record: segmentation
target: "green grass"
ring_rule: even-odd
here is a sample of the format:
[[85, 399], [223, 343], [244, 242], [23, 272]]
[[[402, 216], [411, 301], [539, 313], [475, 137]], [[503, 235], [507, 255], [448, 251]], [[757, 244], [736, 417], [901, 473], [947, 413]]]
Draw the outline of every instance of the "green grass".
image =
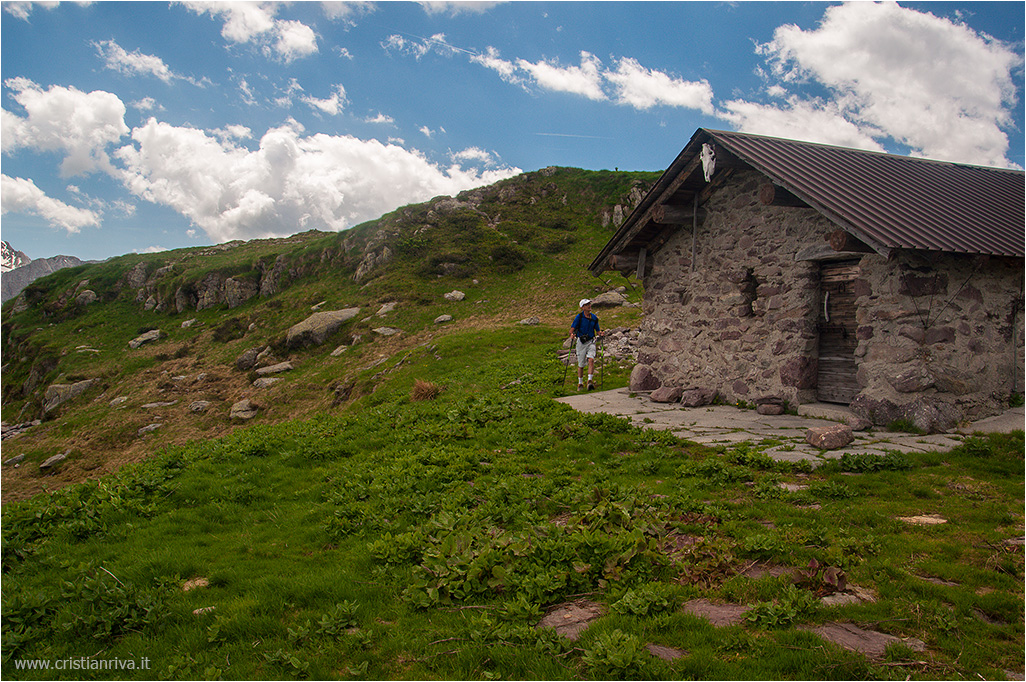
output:
[[[911, 456], [911, 469], [860, 465], [867, 472], [852, 476], [836, 465], [813, 471], [769, 460], [751, 443], [713, 451], [603, 415], [586, 415], [553, 401], [564, 369], [554, 358], [561, 334], [542, 326], [447, 335], [367, 372], [389, 368], [388, 380], [353, 405], [312, 419], [251, 427], [217, 440], [168, 448], [118, 474], [3, 507], [3, 676], [10, 679], [56, 678], [633, 679], [809, 679], [998, 677], [1022, 667], [1023, 557], [1002, 542], [1022, 533], [1023, 433], [974, 439], [945, 456]], [[805, 568], [811, 560], [845, 570], [849, 581], [877, 592], [878, 602], [823, 608], [809, 590], [817, 584], [739, 575], [753, 561]], [[832, 620], [872, 624], [886, 633], [925, 640], [928, 653], [894, 652], [880, 664], [825, 643], [795, 626]], [[548, 606], [582, 595], [606, 605], [607, 612], [574, 643], [533, 627]], [[15, 670], [15, 660], [94, 657], [151, 660], [149, 671], [69, 671], [62, 675]], [[721, 630], [680, 611], [681, 603], [700, 596], [756, 606], [746, 624]], [[908, 526], [896, 516], [938, 513], [950, 522], [936, 527]], [[410, 400], [415, 380], [436, 382], [443, 389], [434, 400]], [[650, 642], [688, 652], [673, 662], [658, 661], [643, 647]], [[679, 555], [667, 543], [677, 533], [702, 538]], [[775, 483], [798, 480], [811, 484], [804, 492], [783, 492]], [[183, 583], [199, 576], [210, 585], [183, 593]], [[941, 578], [957, 585], [933, 585], [923, 577]]]

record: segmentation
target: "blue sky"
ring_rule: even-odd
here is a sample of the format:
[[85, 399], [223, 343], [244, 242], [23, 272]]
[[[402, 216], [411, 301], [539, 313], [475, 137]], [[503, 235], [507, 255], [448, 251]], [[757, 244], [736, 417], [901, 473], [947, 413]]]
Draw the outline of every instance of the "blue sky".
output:
[[699, 127], [742, 131], [982, 165], [1024, 167], [1023, 71], [1024, 2], [962, 3], [593, 2], [337, 3], [89, 2], [31, 3], [4, 1], [0, 16], [2, 237], [34, 259], [62, 253], [86, 259], [289, 234], [309, 229], [343, 230], [402, 206], [552, 165], [599, 169], [663, 170]]

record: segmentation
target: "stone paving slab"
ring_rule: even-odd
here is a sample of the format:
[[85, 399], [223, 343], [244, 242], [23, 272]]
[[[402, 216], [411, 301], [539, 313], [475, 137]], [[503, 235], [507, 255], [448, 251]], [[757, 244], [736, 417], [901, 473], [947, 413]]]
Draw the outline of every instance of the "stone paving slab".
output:
[[755, 411], [722, 405], [687, 408], [677, 403], [655, 403], [644, 393], [632, 394], [628, 388], [582, 393], [556, 399], [579, 411], [589, 413], [604, 413], [628, 418], [634, 426], [656, 430], [668, 430], [680, 437], [704, 445], [732, 445], [747, 441], [758, 443], [768, 439], [783, 441], [765, 450], [769, 456], [782, 461], [807, 461], [814, 464], [830, 459], [838, 459], [845, 453], [865, 453], [882, 455], [889, 451], [912, 453], [935, 451], [947, 452], [961, 444], [965, 434], [977, 432], [1004, 432], [1023, 428], [1026, 415], [1023, 408], [1015, 408], [1002, 415], [975, 422], [958, 433], [919, 435], [875, 429], [855, 432], [855, 440], [845, 448], [825, 451], [804, 442], [807, 429], [826, 425], [825, 419], [842, 422], [853, 416], [845, 407], [834, 405], [801, 406], [806, 414], [770, 416], [759, 414]]

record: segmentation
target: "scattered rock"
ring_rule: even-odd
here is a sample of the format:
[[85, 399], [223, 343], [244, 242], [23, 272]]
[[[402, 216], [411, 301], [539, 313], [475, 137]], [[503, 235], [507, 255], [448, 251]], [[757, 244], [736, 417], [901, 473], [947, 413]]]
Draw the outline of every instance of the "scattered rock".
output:
[[31, 428], [40, 425], [42, 420], [34, 420], [13, 425], [7, 425], [5, 422], [0, 429], [0, 438], [4, 439], [13, 438], [21, 435]]
[[188, 580], [182, 585], [182, 591], [185, 592], [191, 591], [192, 589], [208, 587], [210, 582], [205, 578], [199, 577]]
[[94, 383], [94, 379], [89, 379], [70, 384], [54, 384], [47, 388], [44, 394], [44, 412], [48, 412], [54, 409], [60, 405], [73, 399], [79, 396], [91, 387]]
[[652, 391], [650, 398], [653, 402], [662, 403], [674, 403], [679, 401], [683, 393], [683, 389], [679, 387], [671, 387], [663, 386]]
[[389, 313], [393, 312], [397, 306], [397, 302], [387, 302], [380, 307], [376, 314], [379, 317], [383, 317]]
[[755, 401], [757, 413], [763, 415], [781, 415], [785, 413], [786, 405], [784, 399], [778, 396], [767, 396], [758, 399]]
[[207, 606], [209, 607], [204, 607], [196, 609], [191, 613], [194, 615], [201, 615], [214, 612], [217, 608], [214, 606]]
[[253, 387], [263, 389], [269, 387], [275, 383], [284, 380], [280, 377], [262, 377], [257, 379], [252, 383]]
[[154, 409], [172, 406], [177, 404], [178, 400], [173, 401], [168, 401], [148, 403], [141, 406], [143, 410], [144, 409]]
[[155, 431], [162, 427], [162, 423], [153, 423], [139, 429], [138, 431], [138, 435], [141, 436]]
[[330, 357], [338, 357], [348, 350], [348, 346], [344, 345], [340, 345], [330, 353]]
[[947, 523], [947, 520], [940, 516], [935, 514], [931, 514], [929, 515], [923, 515], [907, 517], [896, 517], [901, 521], [915, 525], [938, 525]]
[[455, 290], [444, 295], [445, 300], [452, 302], [457, 302], [465, 300], [465, 293], [459, 290]]
[[39, 467], [40, 471], [44, 473], [50, 472], [58, 464], [66, 459], [68, 453], [61, 453], [50, 457], [40, 464]]
[[666, 661], [673, 661], [686, 655], [686, 652], [678, 649], [652, 644], [646, 644], [646, 649], [654, 656]]
[[518, 324], [523, 325], [539, 325], [541, 321], [539, 317], [534, 316], [526, 318], [519, 321]]
[[579, 599], [573, 602], [564, 603], [551, 608], [536, 626], [536, 628], [552, 627], [561, 635], [572, 641], [576, 641], [591, 622], [604, 615], [604, 608], [601, 604], [584, 599]]
[[164, 335], [162, 331], [158, 329], [154, 329], [144, 333], [129, 342], [129, 348], [136, 349], [144, 344], [162, 339]]
[[732, 604], [717, 604], [705, 599], [697, 599], [686, 602], [683, 607], [684, 613], [704, 618], [716, 627], [723, 627], [741, 624], [744, 620], [744, 615], [748, 610], [747, 606]]
[[236, 359], [235, 364], [236, 368], [240, 371], [247, 371], [256, 365], [258, 355], [265, 349], [264, 345], [259, 347], [251, 348], [245, 351]]
[[128, 397], [123, 396], [112, 399], [109, 403], [109, 407], [119, 407], [123, 405], [128, 401]]
[[444, 314], [439, 316], [434, 320], [434, 324], [441, 324], [453, 321], [453, 316], [448, 314]]
[[683, 407], [700, 407], [712, 404], [716, 397], [717, 393], [714, 389], [698, 388], [693, 388], [685, 389], [682, 393], [680, 400]]
[[661, 382], [647, 365], [637, 364], [632, 371], [629, 386], [631, 391], [651, 391], [661, 387]]
[[892, 644], [902, 644], [914, 651], [921, 652], [926, 650], [925, 642], [914, 638], [902, 639], [884, 633], [862, 629], [849, 623], [838, 623], [832, 622], [818, 627], [800, 626], [800, 629], [811, 632], [846, 649], [861, 653], [872, 659], [879, 659], [883, 657], [886, 647]]
[[854, 436], [851, 427], [846, 424], [834, 424], [834, 425], [809, 429], [806, 433], [806, 442], [820, 449], [827, 450], [831, 450], [841, 448], [846, 446], [854, 440]]
[[263, 376], [263, 375], [279, 373], [294, 370], [294, 367], [291, 362], [284, 362], [257, 369], [256, 374]]
[[243, 399], [233, 404], [230, 410], [229, 419], [235, 419], [248, 420], [253, 418], [258, 414], [260, 407], [249, 399]]
[[355, 317], [359, 312], [360, 308], [349, 308], [341, 310], [316, 312], [305, 320], [291, 327], [286, 334], [286, 342], [289, 347], [312, 345], [321, 345], [346, 322]]
[[191, 403], [189, 407], [190, 412], [197, 413], [203, 413], [207, 411], [211, 405], [210, 401], [203, 400], [199, 400]]
[[381, 327], [371, 330], [379, 335], [386, 336], [392, 336], [401, 333], [401, 330], [389, 327]]
[[75, 303], [80, 306], [84, 306], [93, 303], [98, 299], [97, 295], [94, 291], [86, 289], [77, 295], [75, 299]]
[[189, 328], [193, 326], [197, 321], [195, 318], [191, 318], [193, 319], [186, 320], [181, 323], [181, 328]]
[[620, 293], [615, 291], [611, 291], [599, 295], [591, 299], [591, 304], [593, 309], [618, 307], [623, 306], [627, 301], [625, 297]]
[[26, 458], [26, 454], [20, 454], [11, 458], [3, 462], [4, 465], [16, 466], [22, 462]]
[[311, 311], [315, 312], [320, 310], [325, 304], [326, 306], [327, 301], [322, 301], [312, 306], [311, 307]]

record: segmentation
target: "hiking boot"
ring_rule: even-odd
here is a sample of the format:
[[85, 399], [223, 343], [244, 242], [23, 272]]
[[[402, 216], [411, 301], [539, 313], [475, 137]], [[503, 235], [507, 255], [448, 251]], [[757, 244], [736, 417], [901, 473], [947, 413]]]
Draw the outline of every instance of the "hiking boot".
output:
[[583, 383], [578, 383], [577, 388], [577, 389], [579, 392], [584, 390], [584, 386]]
[[587, 389], [590, 391], [595, 389], [595, 383], [590, 381], [587, 386]]

